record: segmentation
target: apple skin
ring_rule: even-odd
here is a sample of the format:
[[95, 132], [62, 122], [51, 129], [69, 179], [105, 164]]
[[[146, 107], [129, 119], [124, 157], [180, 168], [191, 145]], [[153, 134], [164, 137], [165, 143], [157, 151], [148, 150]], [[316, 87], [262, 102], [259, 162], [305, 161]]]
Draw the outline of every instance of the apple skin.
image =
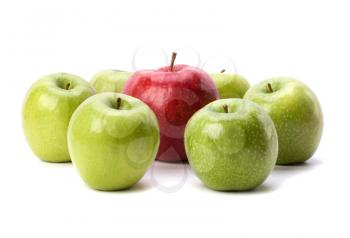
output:
[[[93, 88], [84, 80], [78, 76], [65, 73], [58, 73], [49, 75], [43, 77], [33, 84], [27, 93], [24, 101], [22, 113], [22, 123], [25, 136], [34, 154], [42, 160], [49, 162], [70, 162], [70, 157], [68, 152], [67, 139], [67, 129], [71, 116], [76, 108], [86, 99], [95, 93]], [[69, 82], [70, 87], [67, 91], [65, 88]]]
[[146, 70], [135, 72], [128, 80], [124, 88], [124, 93], [138, 98], [150, 106], [156, 115], [160, 126], [160, 145], [156, 160], [171, 162], [187, 161], [183, 139], [185, 126], [190, 117], [199, 109], [218, 98], [218, 93], [213, 81], [207, 73], [198, 68], [185, 65], [175, 65], [172, 72], [170, 66], [164, 67], [157, 70]]
[[[312, 157], [320, 142], [323, 128], [323, 119], [321, 107], [317, 98], [313, 92], [303, 83], [292, 78], [284, 77], [278, 77], [266, 80], [254, 86], [248, 90], [244, 98], [255, 102], [265, 108], [273, 120], [276, 127], [279, 140], [279, 152], [277, 164], [282, 165], [302, 163]], [[269, 82], [272, 86], [273, 92], [269, 92], [267, 86]]]
[[219, 95], [221, 99], [228, 98], [243, 98], [243, 97], [246, 92], [250, 87], [249, 83], [245, 78], [240, 75], [236, 74], [222, 73], [218, 73], [216, 74], [211, 74], [211, 76], [214, 81], [219, 93]]
[[132, 73], [130, 72], [118, 70], [103, 70], [94, 75], [90, 82], [92, 86], [93, 86], [97, 93], [106, 92], [115, 92], [119, 93], [123, 91], [122, 90], [127, 80]]
[[[206, 186], [212, 189], [222, 191], [236, 191], [253, 189], [262, 184], [268, 176], [275, 165], [278, 153], [278, 140], [276, 130], [271, 119], [264, 109], [255, 103], [242, 99], [220, 99], [209, 104], [194, 114], [187, 124], [185, 132], [185, 144], [189, 162], [195, 173]], [[228, 112], [224, 112], [224, 105], [227, 105]]]
[[[89, 187], [98, 190], [120, 190], [129, 188], [140, 180], [154, 160], [159, 146], [159, 129], [156, 117], [150, 108], [138, 99], [122, 94], [106, 92], [93, 96], [80, 105], [73, 115], [68, 130], [68, 143], [72, 161], [82, 178]], [[118, 97], [122, 99], [120, 108], [116, 110], [116, 101]]]

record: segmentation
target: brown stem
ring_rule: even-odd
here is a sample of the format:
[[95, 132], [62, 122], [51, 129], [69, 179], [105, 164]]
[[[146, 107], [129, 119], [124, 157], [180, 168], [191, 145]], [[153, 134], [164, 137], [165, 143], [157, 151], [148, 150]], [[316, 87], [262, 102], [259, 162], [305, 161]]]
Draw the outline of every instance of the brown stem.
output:
[[228, 105], [224, 104], [226, 105], [223, 105], [224, 112], [227, 113], [228, 113]]
[[72, 84], [68, 82], [65, 87], [66, 90], [69, 90], [71, 85]]
[[270, 93], [274, 92], [273, 91], [272, 85], [269, 83], [268, 82], [267, 86]]
[[173, 71], [173, 69], [175, 61], [177, 54], [176, 52], [173, 52], [172, 55], [170, 67], [170, 70]]
[[221, 73], [223, 73], [227, 70], [224, 69], [223, 68], [220, 72]]
[[116, 101], [116, 109], [119, 110], [121, 105], [121, 99], [119, 96]]

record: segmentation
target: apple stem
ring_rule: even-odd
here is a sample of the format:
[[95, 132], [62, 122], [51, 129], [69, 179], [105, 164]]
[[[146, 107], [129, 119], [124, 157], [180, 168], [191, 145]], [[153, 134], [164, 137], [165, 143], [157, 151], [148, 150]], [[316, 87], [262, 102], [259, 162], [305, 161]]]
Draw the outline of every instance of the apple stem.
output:
[[69, 82], [68, 82], [65, 87], [66, 90], [69, 90], [71, 85]]
[[175, 61], [177, 54], [176, 52], [173, 52], [172, 55], [170, 67], [170, 70], [173, 71], [173, 69]]
[[119, 96], [116, 101], [116, 109], [119, 110], [121, 105], [121, 99]]
[[268, 82], [267, 86], [270, 93], [273, 93], [273, 89], [271, 84], [269, 83]]
[[228, 113], [228, 105], [224, 104], [226, 105], [223, 105], [224, 112], [227, 113]]
[[221, 73], [223, 73], [227, 70], [224, 69], [223, 68], [220, 72]]

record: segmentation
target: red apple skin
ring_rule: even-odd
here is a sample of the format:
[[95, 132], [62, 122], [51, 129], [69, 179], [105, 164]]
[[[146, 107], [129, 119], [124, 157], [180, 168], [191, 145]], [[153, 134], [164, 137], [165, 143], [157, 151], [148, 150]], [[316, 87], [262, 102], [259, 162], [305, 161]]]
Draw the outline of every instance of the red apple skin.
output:
[[206, 72], [198, 68], [185, 65], [175, 65], [171, 71], [170, 65], [156, 70], [145, 70], [135, 72], [128, 80], [124, 88], [123, 93], [138, 98], [148, 105], [153, 110], [157, 117], [160, 128], [160, 144], [157, 156], [157, 160], [172, 162], [187, 161], [184, 145], [184, 133], [185, 127], [188, 121], [193, 114], [207, 104], [219, 98], [218, 92], [212, 79]]

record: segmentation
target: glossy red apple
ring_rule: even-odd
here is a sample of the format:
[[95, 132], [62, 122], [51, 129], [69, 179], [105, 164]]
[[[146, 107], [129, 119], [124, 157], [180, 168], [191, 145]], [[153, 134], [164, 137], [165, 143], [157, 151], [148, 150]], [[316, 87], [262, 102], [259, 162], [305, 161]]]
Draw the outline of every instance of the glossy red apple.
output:
[[177, 54], [173, 53], [171, 65], [155, 70], [144, 70], [135, 72], [128, 80], [124, 88], [123, 93], [138, 98], [150, 106], [156, 115], [160, 126], [160, 145], [157, 157], [158, 160], [170, 162], [183, 161], [187, 160], [184, 145], [184, 130], [187, 122], [193, 114], [207, 104], [218, 99], [218, 92], [212, 79], [206, 72], [198, 68], [185, 65], [173, 65]]

